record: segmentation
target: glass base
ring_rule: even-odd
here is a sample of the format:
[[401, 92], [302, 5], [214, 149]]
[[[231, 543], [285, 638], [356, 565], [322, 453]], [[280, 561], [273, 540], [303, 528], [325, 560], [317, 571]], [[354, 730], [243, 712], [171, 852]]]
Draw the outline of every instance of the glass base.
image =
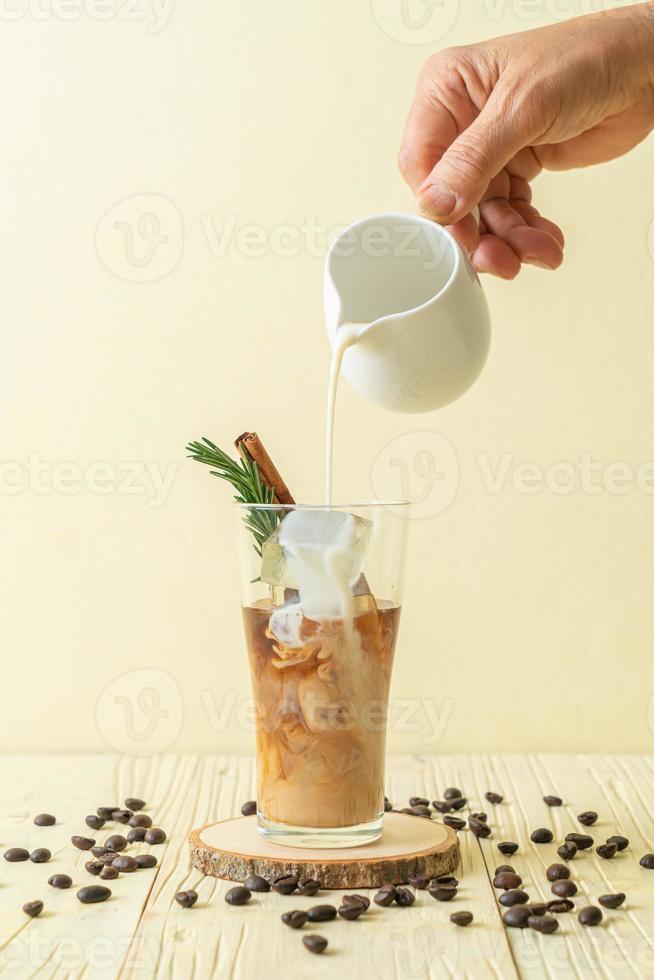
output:
[[277, 844], [299, 848], [319, 848], [330, 849], [361, 846], [372, 842], [380, 838], [383, 831], [383, 812], [371, 821], [351, 826], [335, 828], [314, 828], [278, 823], [265, 817], [262, 813], [257, 812], [258, 830], [261, 835]]

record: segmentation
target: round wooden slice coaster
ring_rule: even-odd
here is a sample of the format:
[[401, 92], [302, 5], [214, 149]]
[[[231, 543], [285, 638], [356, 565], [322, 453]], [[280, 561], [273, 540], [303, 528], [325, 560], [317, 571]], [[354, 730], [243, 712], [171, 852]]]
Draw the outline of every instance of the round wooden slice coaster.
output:
[[288, 847], [276, 844], [258, 834], [256, 816], [241, 817], [207, 825], [191, 832], [189, 839], [191, 865], [208, 875], [241, 882], [251, 873], [259, 874], [271, 882], [280, 875], [291, 874], [319, 879], [325, 888], [377, 887], [385, 882], [406, 882], [410, 876], [423, 875], [432, 877], [453, 872], [459, 861], [459, 845], [456, 833], [446, 826], [424, 818], [398, 813], [386, 813], [384, 823], [384, 833], [379, 840], [364, 846], [339, 849], [311, 849]]

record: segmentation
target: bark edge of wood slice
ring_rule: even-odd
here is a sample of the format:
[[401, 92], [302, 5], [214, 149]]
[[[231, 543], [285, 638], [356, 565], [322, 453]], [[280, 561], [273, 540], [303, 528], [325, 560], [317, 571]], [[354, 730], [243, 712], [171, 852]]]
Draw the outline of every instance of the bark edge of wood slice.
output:
[[372, 843], [356, 847], [339, 849], [295, 848], [276, 844], [258, 834], [256, 816], [234, 818], [209, 824], [192, 831], [189, 837], [190, 864], [207, 875], [242, 882], [250, 873], [258, 874], [270, 881], [285, 874], [317, 878], [325, 888], [375, 888], [388, 881], [405, 882], [413, 875], [426, 875], [432, 877], [453, 872], [459, 863], [460, 852], [457, 834], [450, 828], [431, 820], [406, 814], [386, 813], [382, 838]]

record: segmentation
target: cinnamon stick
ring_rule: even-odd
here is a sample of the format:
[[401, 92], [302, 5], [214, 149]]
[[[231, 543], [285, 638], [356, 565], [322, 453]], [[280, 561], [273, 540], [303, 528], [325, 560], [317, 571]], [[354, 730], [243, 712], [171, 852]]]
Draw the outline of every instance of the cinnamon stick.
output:
[[256, 464], [262, 479], [273, 490], [276, 503], [293, 505], [295, 501], [282, 477], [272, 461], [263, 444], [255, 432], [244, 432], [235, 441], [235, 446], [242, 457]]

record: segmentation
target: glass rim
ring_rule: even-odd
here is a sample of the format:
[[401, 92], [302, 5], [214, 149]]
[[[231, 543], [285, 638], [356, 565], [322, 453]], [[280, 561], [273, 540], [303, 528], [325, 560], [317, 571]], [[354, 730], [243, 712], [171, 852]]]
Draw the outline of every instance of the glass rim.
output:
[[374, 499], [370, 500], [361, 500], [344, 503], [339, 502], [330, 504], [324, 503], [309, 503], [297, 502], [292, 504], [272, 503], [250, 503], [239, 501], [234, 501], [234, 507], [238, 510], [274, 511], [285, 512], [296, 510], [329, 510], [342, 511], [352, 509], [371, 509], [389, 507], [410, 507], [411, 501], [400, 499]]

